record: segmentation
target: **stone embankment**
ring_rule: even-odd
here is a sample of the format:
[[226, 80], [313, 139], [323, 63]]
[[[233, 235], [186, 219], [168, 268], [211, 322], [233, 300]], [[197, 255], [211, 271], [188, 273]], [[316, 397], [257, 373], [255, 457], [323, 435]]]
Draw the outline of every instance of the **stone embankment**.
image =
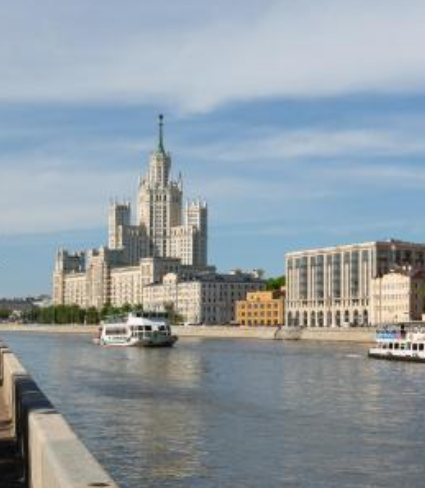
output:
[[371, 328], [349, 328], [345, 329], [335, 328], [308, 328], [284, 327], [280, 328], [270, 327], [249, 327], [227, 326], [181, 326], [179, 327], [173, 327], [173, 331], [180, 337], [219, 338], [230, 338], [280, 340], [303, 340], [314, 341], [349, 342], [370, 343], [374, 341], [375, 329]]
[[55, 409], [15, 356], [4, 344], [0, 343], [0, 484], [1, 488], [118, 488], [118, 486], [105, 471], [77, 437], [63, 417]]
[[[373, 343], [376, 329], [372, 328], [299, 328], [293, 327], [289, 328], [263, 327], [215, 326], [202, 325], [204, 326], [173, 326], [173, 332], [177, 334], [180, 338], [190, 337], [224, 339], [251, 339], [274, 340], [300, 340], [319, 341]], [[29, 333], [52, 333], [75, 334], [82, 333], [94, 335], [97, 330], [97, 326], [66, 325], [0, 325], [0, 331], [28, 332]]]

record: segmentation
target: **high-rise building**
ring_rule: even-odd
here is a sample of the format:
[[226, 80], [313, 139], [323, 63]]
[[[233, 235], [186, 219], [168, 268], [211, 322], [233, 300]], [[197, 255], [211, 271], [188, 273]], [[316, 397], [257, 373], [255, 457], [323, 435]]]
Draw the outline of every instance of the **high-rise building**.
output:
[[136, 223], [132, 224], [131, 205], [127, 202], [112, 202], [109, 207], [108, 220], [108, 245], [94, 250], [72, 254], [62, 250], [57, 254], [53, 278], [53, 295], [55, 304], [74, 304], [100, 307], [106, 303], [121, 305], [125, 303], [141, 303], [143, 297], [142, 290], [147, 284], [160, 281], [165, 274], [172, 272], [185, 279], [201, 273], [212, 272], [216, 269], [208, 266], [207, 243], [208, 212], [206, 202], [200, 200], [186, 203], [183, 208], [183, 181], [181, 175], [176, 179], [172, 178], [172, 161], [170, 153], [164, 149], [164, 119], [160, 114], [158, 146], [151, 154], [147, 174], [140, 181], [138, 190]]

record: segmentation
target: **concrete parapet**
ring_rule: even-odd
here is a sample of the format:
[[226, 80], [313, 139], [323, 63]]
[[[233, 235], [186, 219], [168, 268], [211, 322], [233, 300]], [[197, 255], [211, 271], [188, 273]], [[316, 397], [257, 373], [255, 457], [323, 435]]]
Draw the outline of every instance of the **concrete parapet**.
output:
[[63, 417], [54, 408], [50, 402], [20, 363], [16, 356], [0, 343], [0, 366], [1, 376], [0, 391], [15, 427], [14, 432], [24, 461], [23, 476], [29, 488], [118, 488], [118, 486], [110, 477], [78, 438]]
[[376, 329], [372, 328], [320, 328], [317, 327], [313, 328], [303, 328], [301, 332], [301, 339], [304, 340], [326, 341], [339, 342], [373, 343], [375, 338]]
[[180, 337], [218, 338], [229, 339], [257, 339], [280, 340], [306, 340], [340, 342], [349, 342], [370, 343], [374, 341], [375, 329], [371, 328], [327, 328], [273, 327], [251, 327], [229, 326], [175, 326], [171, 329]]

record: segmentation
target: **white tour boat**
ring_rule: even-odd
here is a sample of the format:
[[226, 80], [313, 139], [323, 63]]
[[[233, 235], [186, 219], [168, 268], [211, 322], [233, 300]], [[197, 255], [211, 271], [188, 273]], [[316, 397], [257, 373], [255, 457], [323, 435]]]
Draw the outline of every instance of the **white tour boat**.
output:
[[165, 313], [140, 312], [124, 315], [110, 317], [102, 321], [98, 331], [98, 335], [94, 339], [94, 343], [103, 346], [123, 346], [146, 347], [172, 347], [177, 340], [177, 336], [172, 334], [170, 326]]
[[368, 356], [374, 358], [381, 359], [420, 362], [425, 362], [425, 328], [413, 327], [407, 330], [403, 324], [397, 329], [387, 326], [377, 331], [376, 336], [376, 343], [369, 351]]

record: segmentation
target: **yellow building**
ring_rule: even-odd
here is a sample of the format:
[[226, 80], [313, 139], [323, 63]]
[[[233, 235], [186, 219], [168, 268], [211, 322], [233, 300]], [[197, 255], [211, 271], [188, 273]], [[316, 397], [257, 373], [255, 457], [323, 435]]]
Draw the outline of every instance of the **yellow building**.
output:
[[284, 313], [285, 293], [283, 288], [281, 291], [264, 291], [247, 293], [246, 300], [236, 302], [236, 312], [235, 314], [237, 323], [243, 326], [278, 326], [284, 324]]

